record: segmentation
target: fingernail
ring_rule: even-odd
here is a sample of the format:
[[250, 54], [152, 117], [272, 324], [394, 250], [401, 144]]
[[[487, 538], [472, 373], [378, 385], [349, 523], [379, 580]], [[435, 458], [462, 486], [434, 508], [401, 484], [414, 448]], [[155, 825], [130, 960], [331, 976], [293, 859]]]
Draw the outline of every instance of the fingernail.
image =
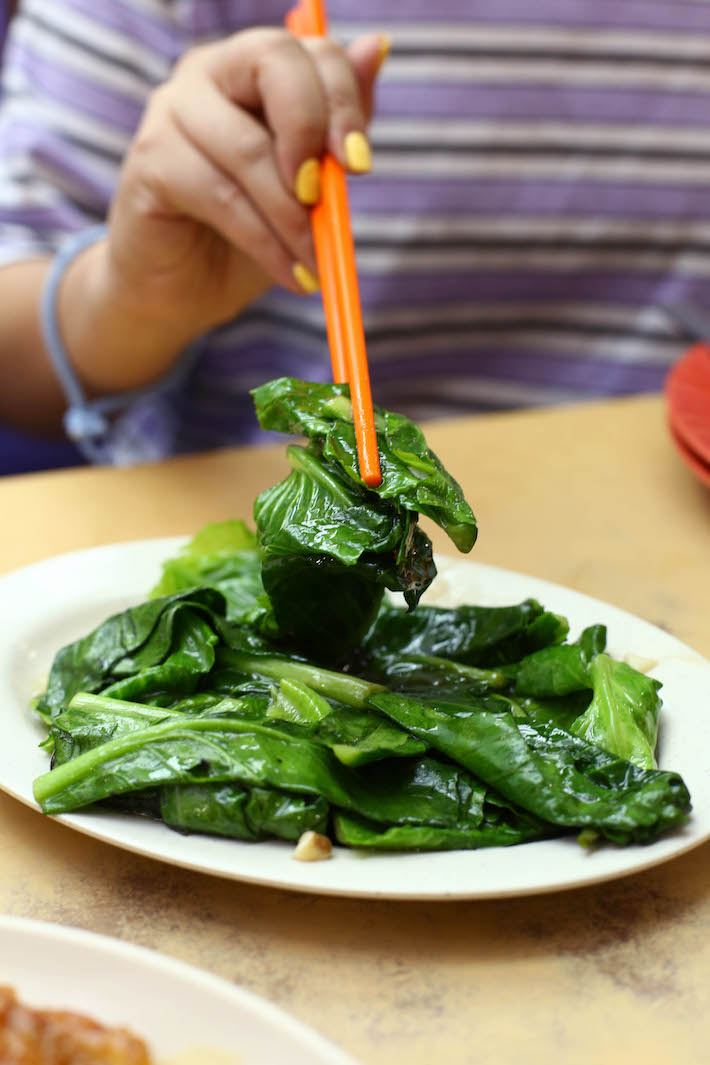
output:
[[320, 174], [320, 165], [317, 158], [308, 158], [300, 166], [295, 177], [294, 188], [296, 197], [303, 204], [308, 206], [316, 204], [320, 198], [321, 189]]
[[377, 54], [376, 73], [378, 73], [391, 52], [392, 41], [387, 35], [380, 35], [378, 39]]
[[309, 269], [299, 261], [293, 265], [292, 272], [295, 279], [304, 292], [310, 294], [319, 290], [320, 286], [319, 281]]
[[371, 151], [369, 143], [367, 139], [363, 133], [359, 131], [352, 131], [346, 135], [344, 142], [345, 155], [347, 164], [350, 170], [359, 173], [369, 172], [371, 169]]

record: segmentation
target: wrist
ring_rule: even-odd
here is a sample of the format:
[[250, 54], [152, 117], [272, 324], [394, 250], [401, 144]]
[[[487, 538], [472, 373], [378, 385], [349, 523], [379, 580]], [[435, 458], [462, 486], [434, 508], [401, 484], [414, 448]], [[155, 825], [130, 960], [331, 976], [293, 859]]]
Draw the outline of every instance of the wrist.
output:
[[150, 334], [164, 337], [167, 330], [183, 344], [233, 319], [271, 286], [272, 281], [247, 255], [221, 241], [199, 241], [183, 239], [177, 242], [169, 227], [154, 226], [144, 238], [147, 247], [161, 249], [161, 253], [146, 256], [144, 247], [109, 230], [109, 235], [101, 247], [101, 284], [104, 291]]
[[123, 279], [113, 266], [106, 237], [102, 237], [81, 251], [67, 268], [58, 291], [57, 310], [59, 327], [69, 359], [89, 395], [97, 395], [139, 388], [154, 381], [168, 370], [184, 348], [201, 332], [200, 326], [191, 315], [146, 298]]

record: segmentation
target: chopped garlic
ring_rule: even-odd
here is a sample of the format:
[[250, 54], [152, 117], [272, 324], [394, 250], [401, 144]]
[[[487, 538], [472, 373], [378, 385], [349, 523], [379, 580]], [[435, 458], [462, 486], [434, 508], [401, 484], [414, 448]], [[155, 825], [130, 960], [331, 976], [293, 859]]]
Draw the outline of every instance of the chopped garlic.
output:
[[310, 830], [303, 833], [300, 838], [293, 853], [292, 858], [301, 861], [316, 861], [330, 858], [332, 854], [332, 843], [328, 837]]

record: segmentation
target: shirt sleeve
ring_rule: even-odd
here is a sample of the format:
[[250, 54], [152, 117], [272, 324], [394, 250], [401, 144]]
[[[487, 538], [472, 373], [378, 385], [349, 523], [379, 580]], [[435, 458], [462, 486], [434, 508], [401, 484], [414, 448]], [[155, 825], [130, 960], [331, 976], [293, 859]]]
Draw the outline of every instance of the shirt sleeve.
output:
[[141, 22], [141, 3], [129, 8], [112, 0], [92, 5], [74, 0], [24, 0], [10, 28], [4, 54], [0, 114], [0, 267], [25, 259], [53, 255], [66, 237], [105, 220], [123, 157], [139, 122], [148, 94], [168, 73], [172, 62], [170, 40], [153, 16], [151, 44], [146, 39], [148, 21]]
[[[76, 241], [91, 236], [92, 229], [105, 221], [122, 162], [152, 89], [166, 79], [182, 44], [159, 0], [38, 0], [24, 0], [9, 32], [5, 48], [0, 105], [0, 266], [70, 250]], [[161, 459], [174, 450], [174, 400], [196, 351], [190, 347], [166, 377], [150, 388], [91, 401], [67, 391], [68, 407], [65, 424], [71, 438], [90, 461], [123, 464]], [[84, 423], [100, 423], [99, 430], [88, 432]]]

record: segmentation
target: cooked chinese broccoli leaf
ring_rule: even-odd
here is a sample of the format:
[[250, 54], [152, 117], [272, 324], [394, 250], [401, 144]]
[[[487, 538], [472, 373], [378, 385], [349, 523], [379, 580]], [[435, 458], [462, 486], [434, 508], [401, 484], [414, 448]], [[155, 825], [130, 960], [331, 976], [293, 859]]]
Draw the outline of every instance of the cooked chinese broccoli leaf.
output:
[[375, 489], [366, 487], [359, 475], [352, 409], [346, 385], [317, 385], [290, 379], [280, 379], [254, 391], [257, 413], [263, 428], [306, 435], [308, 448], [290, 446], [286, 452], [293, 471], [284, 481], [263, 493], [255, 501], [254, 514], [263, 559], [262, 574], [280, 636], [290, 646], [325, 661], [341, 661], [358, 644], [375, 620], [385, 588], [401, 592], [412, 610], [436, 574], [429, 540], [418, 525], [418, 515], [425, 514], [446, 530], [460, 550], [470, 551], [476, 536], [476, 521], [458, 486], [429, 449], [420, 430], [406, 418], [377, 408], [375, 417], [383, 480]]
[[[403, 415], [375, 407], [375, 424], [383, 483], [369, 491], [409, 512], [424, 514], [445, 530], [460, 551], [469, 552], [475, 543], [477, 531], [475, 518], [460, 488], [428, 446], [420, 428]], [[282, 377], [252, 391], [259, 420], [263, 428], [307, 436], [313, 453], [322, 457], [329, 467], [338, 469], [350, 480], [361, 485], [352, 408], [347, 385], [317, 384]]]
[[208, 585], [217, 588], [226, 599], [226, 618], [233, 622], [255, 623], [267, 614], [268, 608], [261, 578], [261, 554], [258, 548], [256, 535], [243, 521], [231, 520], [210, 524], [202, 528], [177, 555], [167, 560], [163, 565], [162, 577], [150, 594], [150, 598], [160, 598], [195, 587]]
[[634, 669], [626, 663], [612, 659], [608, 654], [598, 654], [591, 661], [588, 668], [589, 678], [593, 687], [593, 697], [587, 709], [572, 723], [570, 730], [574, 735], [613, 752], [637, 765], [649, 768], [656, 768], [655, 750], [657, 741], [661, 703], [659, 692], [660, 682]]
[[[356, 678], [282, 656], [229, 652], [244, 673], [279, 682], [268, 697], [224, 699], [195, 714], [164, 708], [118, 705], [104, 696], [79, 696], [55, 720], [55, 768], [36, 781], [35, 795], [47, 812], [59, 812], [149, 788], [224, 783], [323, 797], [335, 813], [344, 812], [376, 825], [374, 846], [403, 846], [409, 835], [382, 836], [383, 826], [410, 824], [446, 829], [441, 845], [479, 846], [539, 837], [568, 829], [591, 829], [615, 843], [647, 842], [687, 817], [690, 797], [677, 775], [641, 769], [554, 726], [515, 715], [505, 695], [470, 696], [458, 703], [410, 698]], [[378, 760], [338, 757], [344, 737], [369, 747], [379, 720], [384, 729]], [[330, 735], [323, 727], [350, 704], [371, 716], [359, 733], [346, 737], [336, 723]], [[433, 835], [413, 834], [419, 846], [432, 846]], [[420, 742], [422, 753], [405, 756], [408, 741]], [[487, 802], [496, 815], [495, 828], [485, 811]], [[341, 823], [340, 836], [345, 839], [347, 820]], [[113, 708], [113, 731], [107, 729]]]

